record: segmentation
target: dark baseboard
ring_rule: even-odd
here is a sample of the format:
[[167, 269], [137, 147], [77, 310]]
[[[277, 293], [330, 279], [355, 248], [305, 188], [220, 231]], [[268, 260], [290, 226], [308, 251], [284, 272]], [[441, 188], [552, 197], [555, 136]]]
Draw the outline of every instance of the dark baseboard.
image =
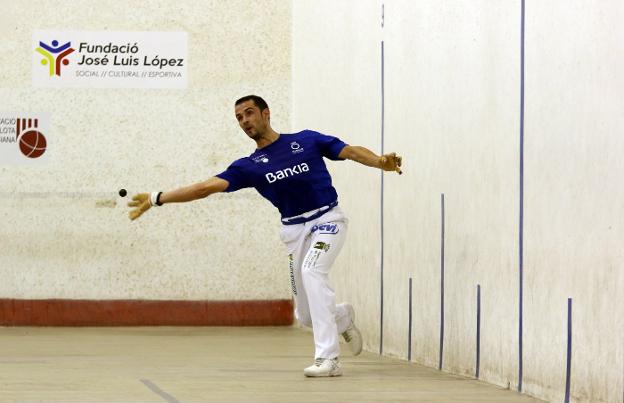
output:
[[0, 299], [0, 326], [289, 326], [293, 324], [293, 300], [251, 300], [205, 301], [153, 300], [84, 300], [62, 299]]

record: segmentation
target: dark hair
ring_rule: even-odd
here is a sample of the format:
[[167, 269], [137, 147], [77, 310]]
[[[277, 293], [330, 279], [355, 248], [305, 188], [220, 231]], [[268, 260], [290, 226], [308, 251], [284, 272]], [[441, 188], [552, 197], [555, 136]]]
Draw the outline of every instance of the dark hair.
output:
[[252, 100], [256, 106], [260, 109], [261, 112], [269, 107], [268, 106], [268, 105], [264, 99], [258, 96], [254, 95], [248, 95], [239, 99], [235, 102], [235, 106], [247, 101]]

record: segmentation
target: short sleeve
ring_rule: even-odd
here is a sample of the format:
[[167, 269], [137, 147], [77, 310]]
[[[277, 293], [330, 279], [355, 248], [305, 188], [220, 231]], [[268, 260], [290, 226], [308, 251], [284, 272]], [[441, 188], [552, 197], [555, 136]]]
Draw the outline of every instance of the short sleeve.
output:
[[332, 136], [314, 132], [316, 139], [316, 143], [323, 156], [332, 160], [344, 160], [338, 156], [342, 150], [347, 144], [338, 138]]
[[244, 158], [239, 160], [235, 161], [224, 171], [216, 175], [215, 176], [228, 181], [229, 185], [225, 192], [233, 192], [244, 188], [251, 187], [248, 175], [245, 174], [245, 168], [244, 170], [245, 162]]

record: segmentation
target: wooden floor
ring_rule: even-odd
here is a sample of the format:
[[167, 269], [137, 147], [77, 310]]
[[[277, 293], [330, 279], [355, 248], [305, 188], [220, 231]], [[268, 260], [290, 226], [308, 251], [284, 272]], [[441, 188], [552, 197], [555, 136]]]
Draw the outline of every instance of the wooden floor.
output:
[[375, 401], [398, 402], [404, 401], [425, 402], [533, 402], [537, 400], [476, 381], [450, 375], [414, 364], [366, 353], [356, 357], [342, 357], [344, 376], [335, 378], [311, 379], [303, 377], [302, 369], [312, 363], [312, 338], [309, 332], [289, 327], [222, 328], [218, 327], [153, 327], [149, 328], [0, 328], [0, 402], [226, 402], [316, 402]]

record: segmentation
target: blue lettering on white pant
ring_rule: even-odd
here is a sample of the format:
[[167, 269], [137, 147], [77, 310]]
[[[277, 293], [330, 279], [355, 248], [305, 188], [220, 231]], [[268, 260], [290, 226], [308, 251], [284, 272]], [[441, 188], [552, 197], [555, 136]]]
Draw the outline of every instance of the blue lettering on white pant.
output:
[[321, 234], [337, 234], [339, 231], [337, 224], [329, 223], [325, 223], [327, 224], [315, 225], [311, 228], [311, 233], [315, 233], [318, 229], [320, 235]]

